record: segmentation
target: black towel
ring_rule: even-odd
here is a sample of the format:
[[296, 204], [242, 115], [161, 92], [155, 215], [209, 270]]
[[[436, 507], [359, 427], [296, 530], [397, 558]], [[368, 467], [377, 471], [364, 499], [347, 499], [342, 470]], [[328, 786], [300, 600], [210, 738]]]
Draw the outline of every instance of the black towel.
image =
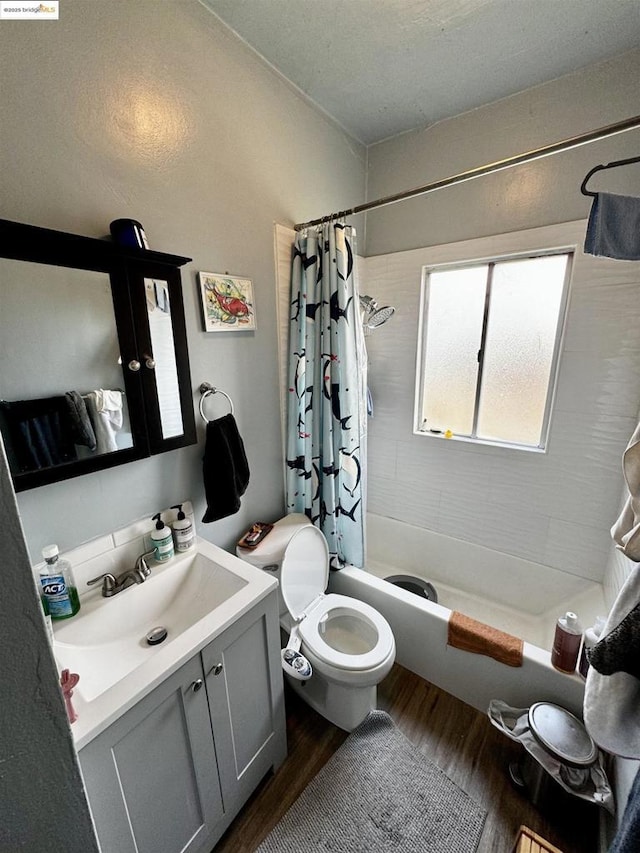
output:
[[593, 648], [587, 651], [587, 656], [590, 664], [600, 673], [607, 676], [620, 672], [625, 672], [640, 680], [640, 604], [637, 604], [624, 618], [621, 622], [602, 639], [597, 642]]
[[207, 423], [206, 440], [203, 462], [203, 475], [207, 508], [202, 520], [205, 524], [235, 514], [240, 508], [240, 498], [246, 490], [250, 474], [243, 443], [233, 414], [229, 414]]
[[65, 398], [67, 402], [72, 423], [72, 428], [75, 444], [86, 446], [92, 451], [96, 450], [97, 443], [95, 433], [88, 414], [85, 402], [77, 391], [70, 391], [65, 393]]

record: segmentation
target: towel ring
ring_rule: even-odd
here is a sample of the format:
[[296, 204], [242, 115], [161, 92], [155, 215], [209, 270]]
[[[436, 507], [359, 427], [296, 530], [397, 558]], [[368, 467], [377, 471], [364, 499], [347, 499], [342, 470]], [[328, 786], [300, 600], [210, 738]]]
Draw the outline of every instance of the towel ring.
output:
[[234, 407], [233, 402], [229, 395], [220, 389], [213, 386], [209, 383], [202, 383], [199, 389], [201, 396], [199, 404], [199, 412], [205, 424], [210, 423], [204, 412], [204, 404], [205, 400], [209, 395], [220, 394], [226, 398], [230, 407], [230, 414], [234, 415]]

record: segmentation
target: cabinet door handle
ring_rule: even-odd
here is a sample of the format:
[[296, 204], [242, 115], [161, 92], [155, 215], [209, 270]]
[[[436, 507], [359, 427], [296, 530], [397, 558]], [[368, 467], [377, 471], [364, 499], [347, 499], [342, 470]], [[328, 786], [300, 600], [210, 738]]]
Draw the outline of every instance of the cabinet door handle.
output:
[[191, 688], [192, 692], [196, 693], [197, 692], [202, 688], [203, 684], [203, 680], [200, 678], [196, 680], [191, 684]]
[[140, 370], [141, 366], [140, 362], [134, 359], [135, 360], [131, 360], [128, 364], [128, 367], [131, 371], [136, 372]]
[[215, 666], [212, 671], [213, 676], [218, 676], [223, 670], [223, 664], [224, 663], [220, 662], [215, 665]]
[[145, 362], [144, 360], [145, 366], [149, 369], [153, 369], [156, 367], [156, 363], [152, 356], [146, 355], [145, 356]]

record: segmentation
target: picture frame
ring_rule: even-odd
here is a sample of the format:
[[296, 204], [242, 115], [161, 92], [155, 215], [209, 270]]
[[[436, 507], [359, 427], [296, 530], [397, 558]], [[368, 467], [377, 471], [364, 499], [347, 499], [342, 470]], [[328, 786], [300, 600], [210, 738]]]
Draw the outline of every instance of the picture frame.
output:
[[252, 331], [256, 329], [256, 320], [252, 280], [247, 278], [220, 273], [202, 271], [198, 273], [203, 316], [204, 332], [213, 332]]

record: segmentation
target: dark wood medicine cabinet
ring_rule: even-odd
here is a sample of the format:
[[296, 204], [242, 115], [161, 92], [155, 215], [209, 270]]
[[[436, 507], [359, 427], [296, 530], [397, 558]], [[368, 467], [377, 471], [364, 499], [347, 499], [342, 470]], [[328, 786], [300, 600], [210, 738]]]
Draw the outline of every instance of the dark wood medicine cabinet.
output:
[[81, 236], [0, 219], [0, 427], [16, 491], [21, 491], [122, 464], [196, 443], [196, 437], [180, 270], [192, 259], [151, 250], [128, 248], [108, 240]]

